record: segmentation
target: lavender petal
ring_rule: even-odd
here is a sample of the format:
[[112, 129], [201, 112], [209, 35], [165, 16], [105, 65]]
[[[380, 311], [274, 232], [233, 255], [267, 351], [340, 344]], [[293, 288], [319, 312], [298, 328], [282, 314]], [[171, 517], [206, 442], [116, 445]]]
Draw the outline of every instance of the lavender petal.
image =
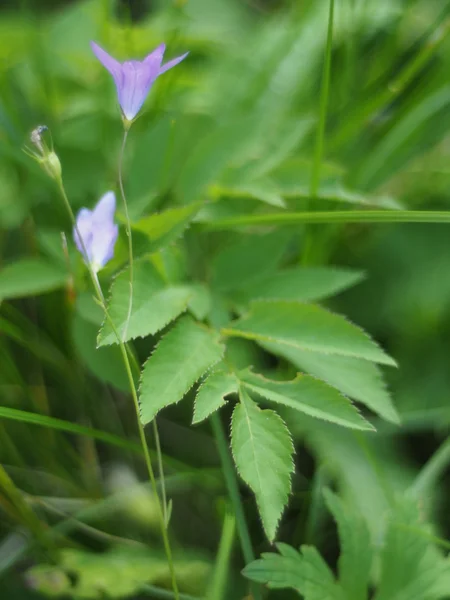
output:
[[97, 58], [102, 64], [111, 74], [113, 76], [117, 86], [119, 85], [122, 77], [122, 67], [121, 63], [112, 57], [97, 44], [91, 40], [91, 47], [94, 53]]
[[108, 191], [102, 196], [94, 208], [92, 212], [92, 221], [94, 226], [100, 226], [106, 223], [113, 223], [116, 206], [116, 197], [114, 191]]
[[160, 75], [178, 64], [190, 53], [188, 52], [168, 62], [159, 69], [159, 75]]

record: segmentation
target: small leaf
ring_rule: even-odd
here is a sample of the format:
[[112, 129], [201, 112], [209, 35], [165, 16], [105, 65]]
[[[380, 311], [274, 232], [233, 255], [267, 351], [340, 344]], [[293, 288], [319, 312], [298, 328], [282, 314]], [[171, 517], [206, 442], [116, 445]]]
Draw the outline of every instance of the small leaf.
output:
[[337, 390], [323, 382], [310, 376], [298, 375], [293, 381], [272, 381], [262, 376], [246, 371], [239, 376], [242, 382], [248, 389], [269, 400], [289, 407], [314, 417], [332, 422], [350, 428], [362, 430], [373, 430], [372, 426], [360, 415], [358, 411], [346, 397], [340, 394]]
[[161, 409], [179, 401], [202, 375], [222, 358], [224, 347], [219, 343], [219, 334], [195, 322], [189, 317], [184, 317], [164, 336], [144, 366], [141, 379], [140, 399], [141, 419], [143, 424], [150, 422]]
[[135, 255], [148, 254], [153, 253], [180, 237], [201, 207], [203, 203], [194, 203], [187, 206], [168, 209], [168, 210], [145, 217], [134, 223], [131, 224], [134, 231], [133, 242], [136, 247], [135, 251]]
[[19, 298], [46, 293], [62, 287], [65, 285], [68, 279], [68, 275], [61, 266], [55, 265], [41, 258], [24, 258], [8, 265], [0, 270], [0, 300]]
[[320, 307], [291, 301], [257, 301], [252, 303], [249, 313], [223, 330], [224, 335], [236, 336], [263, 342], [277, 342], [291, 347], [318, 352], [363, 358], [367, 360], [395, 366], [395, 361], [390, 357], [361, 329], [351, 323], [341, 316], [331, 313]]
[[199, 388], [195, 401], [193, 424], [198, 423], [205, 419], [223, 405], [225, 404], [225, 396], [233, 393], [237, 393], [238, 389], [238, 380], [233, 374], [222, 371], [218, 371], [208, 376], [204, 382]]
[[320, 267], [315, 268], [303, 267], [296, 267], [282, 270], [276, 273], [268, 275], [250, 285], [245, 285], [233, 295], [242, 302], [248, 302], [259, 299], [278, 300], [293, 300], [305, 302], [318, 301], [338, 293], [360, 282], [364, 276], [361, 272], [344, 269]]
[[378, 366], [365, 360], [349, 357], [334, 355], [326, 355], [302, 350], [281, 344], [271, 342], [263, 345], [266, 349], [285, 358], [298, 368], [304, 370], [334, 386], [344, 394], [362, 403], [383, 418], [394, 423], [398, 424], [400, 419], [387, 389], [380, 370]]
[[291, 474], [293, 470], [293, 454], [294, 450], [290, 434], [284, 422], [278, 414], [270, 410], [261, 410], [249, 397], [245, 391], [241, 390], [240, 402], [235, 408], [232, 419], [232, 434], [231, 438], [233, 456], [239, 473], [255, 494], [256, 500], [266, 535], [270, 541], [274, 539], [279, 521], [288, 499], [291, 487]]
[[[185, 310], [192, 295], [191, 289], [187, 286], [165, 286], [154, 266], [149, 261], [140, 261], [135, 264], [133, 276], [133, 298], [131, 315], [127, 327], [130, 289], [129, 269], [124, 270], [117, 276], [111, 288], [111, 295], [108, 305], [108, 311], [121, 339], [125, 328], [127, 325], [125, 341], [149, 335], [153, 335], [179, 316]], [[108, 320], [105, 320], [98, 338], [98, 345], [102, 346], [117, 343], [117, 338]]]

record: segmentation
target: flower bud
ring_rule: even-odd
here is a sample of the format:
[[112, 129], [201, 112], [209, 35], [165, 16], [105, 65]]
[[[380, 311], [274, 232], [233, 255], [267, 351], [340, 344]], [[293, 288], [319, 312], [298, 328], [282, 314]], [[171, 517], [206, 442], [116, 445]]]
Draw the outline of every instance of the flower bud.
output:
[[48, 127], [44, 125], [40, 125], [33, 130], [30, 135], [30, 142], [37, 148], [38, 152], [25, 149], [26, 152], [39, 163], [51, 178], [57, 181], [61, 181], [62, 171], [60, 160], [54, 151], [50, 133], [48, 134], [50, 137], [50, 146], [46, 141], [43, 135], [45, 132], [49, 132]]
[[45, 170], [49, 175], [51, 177], [57, 181], [61, 179], [62, 171], [60, 160], [54, 151], [50, 151], [46, 156], [42, 162], [42, 164]]

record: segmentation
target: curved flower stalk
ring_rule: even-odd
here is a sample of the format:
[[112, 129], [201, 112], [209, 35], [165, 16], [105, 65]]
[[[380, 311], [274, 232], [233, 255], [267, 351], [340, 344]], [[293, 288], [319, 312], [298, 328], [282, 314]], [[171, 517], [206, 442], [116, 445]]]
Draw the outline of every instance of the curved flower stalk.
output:
[[112, 74], [117, 90], [118, 98], [126, 126], [131, 123], [137, 116], [153, 84], [157, 77], [181, 62], [189, 54], [186, 53], [162, 65], [165, 48], [165, 44], [161, 44], [142, 61], [132, 60], [121, 63], [111, 56], [96, 43], [91, 41], [91, 46], [95, 55], [102, 64]]
[[78, 250], [82, 254], [85, 261], [90, 264], [95, 274], [102, 268], [113, 258], [115, 245], [118, 235], [118, 225], [114, 223], [114, 216], [116, 204], [116, 198], [114, 192], [110, 191], [103, 195], [92, 211], [83, 207], [79, 212], [76, 219], [76, 225], [73, 229], [73, 237]]

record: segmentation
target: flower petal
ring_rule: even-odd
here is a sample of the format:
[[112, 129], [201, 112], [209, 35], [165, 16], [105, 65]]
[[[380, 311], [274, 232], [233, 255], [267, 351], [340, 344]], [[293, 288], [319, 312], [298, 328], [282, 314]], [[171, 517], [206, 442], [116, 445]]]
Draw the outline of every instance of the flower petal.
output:
[[114, 216], [116, 208], [116, 197], [114, 191], [108, 191], [102, 196], [94, 208], [92, 212], [92, 220], [94, 226], [100, 226], [106, 223], [114, 223]]
[[160, 63], [157, 55], [147, 62], [131, 61], [125, 62], [122, 66], [122, 73], [123, 75], [122, 84], [119, 90], [119, 102], [126, 118], [131, 121], [135, 118], [141, 108], [154, 81], [158, 75]]
[[109, 260], [111, 260], [114, 254], [114, 249], [118, 234], [118, 225], [108, 223], [95, 229], [92, 245], [91, 260], [92, 267], [97, 271], [106, 265]]
[[145, 58], [143, 62], [146, 64], [157, 65], [159, 70], [164, 54], [165, 50], [166, 47], [164, 43], [162, 43], [153, 51]]
[[[77, 228], [73, 227], [73, 236], [77, 249], [83, 256], [87, 262], [91, 262], [92, 254], [93, 228], [92, 227], [92, 211], [86, 208], [82, 208], [77, 215], [76, 222]], [[87, 256], [84, 254], [83, 243], [86, 250]], [[78, 231], [83, 241], [81, 242]]]
[[159, 75], [160, 75], [178, 64], [190, 53], [188, 52], [168, 62], [159, 69]]
[[97, 58], [107, 70], [111, 73], [114, 78], [116, 85], [119, 85], [122, 75], [122, 66], [120, 62], [119, 62], [111, 56], [97, 44], [91, 40], [91, 47], [94, 53]]

